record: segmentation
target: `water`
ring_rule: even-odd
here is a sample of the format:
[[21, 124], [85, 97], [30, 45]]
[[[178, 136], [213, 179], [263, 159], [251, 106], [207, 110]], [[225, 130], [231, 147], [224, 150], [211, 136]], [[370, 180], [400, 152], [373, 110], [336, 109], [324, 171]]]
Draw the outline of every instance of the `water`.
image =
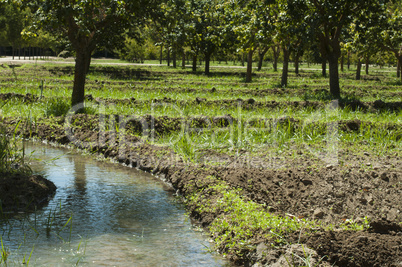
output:
[[158, 179], [149, 174], [116, 164], [96, 161], [92, 159], [67, 150], [36, 144], [29, 144], [26, 150], [28, 154], [34, 150], [33, 157], [41, 160], [32, 160], [32, 169], [55, 183], [58, 189], [54, 197], [47, 206], [33, 214], [20, 214], [15, 218], [1, 222], [0, 231], [4, 245], [9, 254], [8, 265], [19, 265], [28, 260], [32, 251], [32, 255], [28, 263], [32, 266], [70, 266], [78, 264], [80, 266], [224, 266], [228, 264], [219, 257], [208, 252], [211, 248], [208, 237], [195, 230], [185, 213], [184, 207], [173, 195], [172, 191]]

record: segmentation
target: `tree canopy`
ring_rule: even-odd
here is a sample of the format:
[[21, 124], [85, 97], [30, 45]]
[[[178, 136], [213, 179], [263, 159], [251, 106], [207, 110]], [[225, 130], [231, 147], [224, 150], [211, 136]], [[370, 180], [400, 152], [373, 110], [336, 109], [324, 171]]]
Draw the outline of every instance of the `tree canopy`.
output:
[[171, 0], [167, 1], [151, 0], [124, 1], [108, 0], [79, 1], [75, 0], [18, 0], [1, 2], [0, 11], [0, 41], [3, 46], [21, 47], [28, 43], [39, 47], [43, 46], [56, 47], [56, 40], [63, 44], [67, 40], [76, 58], [72, 105], [78, 104], [84, 100], [85, 80], [91, 61], [91, 56], [96, 49], [106, 48], [110, 50], [119, 49], [119, 54], [130, 53], [126, 58], [135, 58], [144, 54], [142, 43], [138, 41], [138, 32], [146, 33], [148, 47], [153, 44], [163, 46], [174, 55], [174, 63], [178, 52], [183, 55], [183, 66], [186, 54], [193, 56], [193, 71], [197, 66], [197, 58], [202, 58], [205, 62], [205, 73], [209, 74], [209, 62], [214, 55], [247, 54], [248, 58], [246, 81], [251, 82], [254, 52], [258, 51], [260, 70], [262, 60], [269, 48], [273, 48], [275, 63], [281, 50], [283, 55], [282, 86], [287, 86], [288, 61], [294, 59], [297, 73], [299, 59], [307, 49], [314, 50], [310, 53], [315, 60], [321, 54], [322, 62], [329, 62], [329, 87], [333, 98], [340, 98], [341, 92], [338, 66], [342, 50], [366, 55], [366, 59], [379, 51], [393, 54], [400, 65], [402, 60], [401, 43], [402, 9], [401, 0], [341, 0], [337, 1], [317, 0], [227, 0]]

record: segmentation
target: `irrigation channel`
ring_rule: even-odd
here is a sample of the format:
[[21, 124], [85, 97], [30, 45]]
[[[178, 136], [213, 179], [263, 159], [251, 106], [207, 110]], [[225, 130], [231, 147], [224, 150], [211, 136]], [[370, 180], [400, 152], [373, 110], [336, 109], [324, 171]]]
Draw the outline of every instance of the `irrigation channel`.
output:
[[1, 221], [0, 230], [4, 246], [8, 253], [7, 266], [19, 265], [29, 260], [30, 266], [70, 266], [78, 264], [80, 266], [229, 266], [221, 257], [209, 252], [212, 248], [207, 236], [195, 230], [185, 212], [184, 206], [163, 182], [149, 174], [131, 168], [108, 162], [102, 162], [69, 150], [36, 143], [30, 143], [26, 145], [26, 154], [31, 154], [32, 168], [35, 172], [54, 182], [58, 189], [48, 205], [32, 214], [19, 214], [11, 219]]

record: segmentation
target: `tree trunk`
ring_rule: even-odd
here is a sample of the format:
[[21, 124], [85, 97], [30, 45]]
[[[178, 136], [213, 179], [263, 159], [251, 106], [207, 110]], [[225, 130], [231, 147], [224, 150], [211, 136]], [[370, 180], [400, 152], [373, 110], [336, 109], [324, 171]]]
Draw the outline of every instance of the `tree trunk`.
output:
[[289, 63], [290, 51], [285, 47], [282, 48], [283, 54], [283, 64], [282, 73], [281, 86], [283, 87], [287, 87], [288, 81], [288, 67]]
[[72, 106], [84, 102], [85, 88], [86, 70], [87, 72], [88, 61], [90, 61], [90, 57], [91, 53], [86, 50], [82, 50], [84, 51], [76, 51], [75, 73], [74, 78], [74, 82], [72, 96]]
[[348, 52], [347, 55], [347, 67], [349, 71], [350, 69], [350, 52]]
[[177, 49], [173, 48], [172, 54], [173, 68], [177, 68], [176, 55], [176, 50]]
[[326, 77], [326, 61], [327, 61], [324, 57], [322, 60], [322, 76], [325, 77]]
[[402, 57], [402, 54], [398, 54], [397, 56], [399, 68], [399, 76], [397, 76], [401, 78], [401, 83], [402, 81], [402, 75], [400, 75], [401, 73]]
[[245, 53], [242, 53], [242, 65], [244, 68], [245, 64]]
[[295, 74], [298, 75], [299, 73], [299, 57], [300, 57], [298, 53], [296, 53], [295, 56], [295, 63], [294, 61], [295, 69]]
[[209, 75], [210, 71], [210, 59], [211, 53], [206, 52], [205, 55], [205, 74], [208, 75]]
[[333, 97], [339, 99], [340, 97], [340, 88], [339, 81], [338, 58], [335, 53], [330, 53], [332, 54], [328, 54], [327, 58], [329, 63], [329, 68], [330, 92]]
[[167, 65], [169, 68], [170, 64], [170, 48], [168, 48], [167, 51]]
[[12, 58], [14, 61], [15, 49], [14, 51], [14, 46], [12, 46]]
[[161, 45], [160, 50], [160, 65], [162, 65], [163, 61], [163, 45]]
[[397, 78], [400, 78], [401, 76], [401, 65], [398, 59], [397, 66]]
[[278, 45], [276, 46], [272, 46], [273, 54], [274, 55], [273, 68], [273, 69], [276, 73], [278, 69], [277, 68], [279, 55], [280, 53], [280, 46]]
[[365, 72], [367, 76], [369, 73], [369, 55], [366, 55], [365, 62]]
[[261, 51], [260, 49], [259, 54], [258, 72], [259, 71], [261, 71], [264, 57], [267, 52], [269, 48], [270, 47], [266, 47]]
[[86, 58], [85, 67], [85, 74], [87, 75], [89, 72], [91, 60], [91, 53], [88, 54], [90, 55]]
[[252, 80], [252, 60], [254, 49], [250, 49], [249, 53], [248, 51], [247, 64], [246, 81], [247, 82], [251, 82]]
[[196, 72], [197, 68], [197, 56], [195, 53], [193, 56], [192, 71], [195, 72]]
[[361, 78], [361, 70], [362, 64], [360, 58], [358, 58], [356, 73], [356, 80], [360, 80]]
[[186, 63], [186, 54], [184, 48], [182, 51], [182, 68], [185, 69], [186, 65], [185, 67]]
[[342, 52], [340, 61], [341, 67], [341, 72], [344, 72], [344, 55]]

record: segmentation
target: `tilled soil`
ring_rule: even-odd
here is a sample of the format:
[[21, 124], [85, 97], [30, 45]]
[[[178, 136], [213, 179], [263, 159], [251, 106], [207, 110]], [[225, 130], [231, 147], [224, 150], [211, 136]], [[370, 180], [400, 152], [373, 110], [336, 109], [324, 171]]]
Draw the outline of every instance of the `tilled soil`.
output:
[[[221, 160], [224, 164], [186, 163], [169, 148], [141, 142], [138, 137], [128, 135], [124, 138], [131, 145], [122, 150], [116, 133], [110, 132], [100, 135], [96, 117], [87, 115], [75, 115], [70, 126], [73, 130], [67, 133], [73, 133], [75, 145], [98, 153], [160, 176], [168, 182], [185, 197], [204, 186], [208, 177], [213, 176], [226, 182], [233, 188], [241, 188], [247, 198], [267, 205], [269, 211], [284, 216], [314, 219], [333, 224], [363, 222], [365, 217], [371, 219], [371, 228], [367, 231], [356, 232], [341, 230], [324, 231], [318, 229], [314, 232], [296, 233], [287, 237], [289, 242], [301, 243], [314, 250], [318, 258], [332, 266], [401, 266], [402, 262], [402, 203], [401, 199], [402, 187], [402, 160], [400, 154], [378, 157], [372, 156], [368, 153], [362, 157], [342, 150], [340, 154], [344, 161], [342, 166], [321, 164], [311, 158], [306, 154], [296, 158], [279, 158], [269, 163], [269, 168], [249, 163], [265, 161], [259, 157], [250, 155], [236, 157], [214, 153], [214, 160]], [[72, 139], [66, 134], [65, 121], [62, 117], [50, 120], [42, 119], [29, 131], [18, 130], [21, 135], [65, 144], [69, 144]], [[280, 263], [283, 248], [271, 249], [268, 241], [256, 238], [257, 249], [247, 256], [247, 260], [234, 257], [235, 262], [246, 265], [255, 263], [272, 265]], [[198, 214], [193, 207], [189, 206], [190, 215], [204, 227], [207, 227], [218, 214]], [[348, 131], [359, 123], [345, 121], [343, 130]], [[14, 119], [5, 119], [4, 123], [13, 129]], [[163, 124], [167, 132], [175, 127], [169, 122]], [[210, 157], [205, 162], [211, 161]]]

